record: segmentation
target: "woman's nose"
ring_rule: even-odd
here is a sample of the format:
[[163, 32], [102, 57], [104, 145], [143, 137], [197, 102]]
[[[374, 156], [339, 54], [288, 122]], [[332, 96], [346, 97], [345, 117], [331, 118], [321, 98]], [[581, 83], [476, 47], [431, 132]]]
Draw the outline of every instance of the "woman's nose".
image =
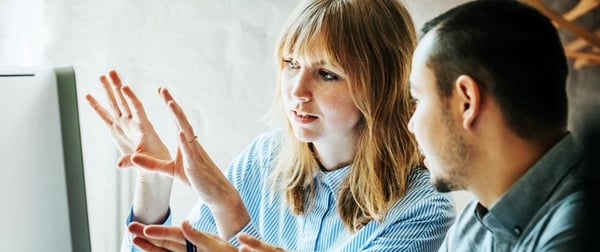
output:
[[311, 100], [312, 96], [312, 77], [307, 71], [301, 70], [299, 74], [294, 78], [292, 86], [291, 94], [293, 98], [301, 102], [307, 102]]

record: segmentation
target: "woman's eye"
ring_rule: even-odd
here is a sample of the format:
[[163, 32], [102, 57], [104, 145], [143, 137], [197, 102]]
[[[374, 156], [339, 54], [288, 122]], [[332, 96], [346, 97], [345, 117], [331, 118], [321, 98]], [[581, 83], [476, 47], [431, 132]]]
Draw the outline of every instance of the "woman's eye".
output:
[[292, 69], [299, 69], [300, 67], [299, 63], [298, 62], [293, 60], [294, 59], [285, 59], [283, 60], [285, 64], [287, 64], [288, 67]]
[[338, 77], [334, 74], [323, 70], [319, 70], [319, 75], [322, 76], [323, 80], [328, 81], [333, 81], [338, 80]]

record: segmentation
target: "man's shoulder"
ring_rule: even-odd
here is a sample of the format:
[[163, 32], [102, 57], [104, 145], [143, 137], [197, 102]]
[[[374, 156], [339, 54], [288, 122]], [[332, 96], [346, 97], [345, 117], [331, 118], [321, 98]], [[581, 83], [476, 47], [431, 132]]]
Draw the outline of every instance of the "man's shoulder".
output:
[[549, 206], [541, 211], [538, 217], [538, 221], [536, 222], [538, 226], [542, 225], [546, 227], [545, 230], [553, 230], [559, 226], [570, 226], [575, 223], [571, 222], [582, 215], [585, 207], [585, 194], [583, 190], [574, 192]]
[[583, 245], [581, 229], [583, 224], [583, 219], [585, 212], [585, 195], [583, 190], [572, 193], [546, 206], [540, 210], [538, 214], [527, 229], [526, 234], [522, 239], [520, 243], [522, 247], [535, 247], [540, 250], [569, 249], [569, 251], [577, 251], [577, 247]]

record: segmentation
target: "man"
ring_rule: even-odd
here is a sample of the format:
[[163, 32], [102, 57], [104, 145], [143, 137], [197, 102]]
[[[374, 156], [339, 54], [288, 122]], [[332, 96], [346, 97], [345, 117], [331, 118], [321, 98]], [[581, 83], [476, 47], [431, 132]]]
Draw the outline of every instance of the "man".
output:
[[447, 235], [440, 251], [577, 251], [582, 245], [578, 219], [584, 206], [582, 175], [583, 157], [567, 128], [566, 80], [568, 69], [563, 49], [556, 30], [549, 19], [531, 7], [517, 1], [503, 0], [481, 0], [460, 5], [433, 19], [424, 26], [421, 39], [414, 55], [411, 76], [411, 93], [418, 106], [408, 126], [415, 135], [425, 158], [425, 162], [430, 170], [434, 187], [441, 192], [468, 190], [477, 198], [468, 203]]

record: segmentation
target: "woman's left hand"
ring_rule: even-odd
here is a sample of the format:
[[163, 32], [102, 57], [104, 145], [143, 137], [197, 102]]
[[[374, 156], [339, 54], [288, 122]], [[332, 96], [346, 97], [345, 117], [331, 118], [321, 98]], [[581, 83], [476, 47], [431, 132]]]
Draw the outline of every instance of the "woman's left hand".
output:
[[239, 193], [236, 189], [227, 179], [223, 173], [217, 166], [199, 142], [190, 123], [181, 107], [176, 103], [172, 96], [166, 88], [160, 88], [159, 92], [165, 102], [171, 110], [175, 118], [179, 130], [178, 134], [179, 146], [175, 160], [161, 160], [145, 155], [136, 154], [132, 156], [133, 163], [150, 170], [180, 170], [182, 165], [188, 181], [202, 202], [206, 204], [213, 214], [220, 237], [225, 239], [229, 239], [249, 222], [250, 218]]

